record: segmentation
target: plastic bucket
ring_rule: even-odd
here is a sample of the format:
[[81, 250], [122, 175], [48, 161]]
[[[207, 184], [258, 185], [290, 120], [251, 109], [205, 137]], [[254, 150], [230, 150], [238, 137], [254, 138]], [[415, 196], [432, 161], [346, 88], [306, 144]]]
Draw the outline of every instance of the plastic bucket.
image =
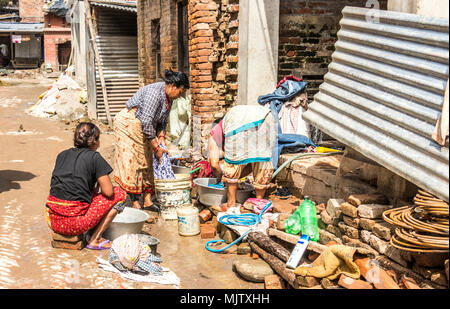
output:
[[178, 208], [184, 205], [189, 205], [192, 203], [191, 198], [191, 183], [189, 174], [175, 174], [176, 179], [172, 180], [163, 180], [155, 179], [155, 185], [156, 197], [161, 209], [161, 217], [165, 220], [178, 220], [177, 212], [177, 208]]
[[198, 208], [191, 206], [183, 206], [177, 209], [178, 221], [178, 229], [179, 235], [184, 236], [194, 236], [200, 234], [200, 227], [199, 212]]

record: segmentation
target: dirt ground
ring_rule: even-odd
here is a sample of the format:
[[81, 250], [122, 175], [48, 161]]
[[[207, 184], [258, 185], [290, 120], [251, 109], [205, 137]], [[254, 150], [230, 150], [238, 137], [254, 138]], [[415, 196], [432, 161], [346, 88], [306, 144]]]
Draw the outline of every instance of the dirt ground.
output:
[[[52, 80], [38, 79], [11, 85], [0, 84], [0, 288], [162, 288], [174, 288], [171, 286], [139, 283], [123, 280], [118, 275], [102, 270], [97, 266], [96, 257], [100, 256], [106, 259], [108, 251], [93, 251], [85, 249], [78, 251], [51, 248], [50, 243], [50, 231], [44, 218], [44, 205], [49, 192], [50, 179], [56, 157], [58, 153], [72, 146], [72, 130], [75, 126], [59, 120], [36, 118], [26, 114], [25, 109], [37, 102], [37, 97], [47, 89]], [[175, 272], [181, 281], [181, 288], [194, 289], [209, 289], [224, 288], [253, 289], [263, 288], [263, 284], [250, 283], [241, 279], [232, 269], [233, 260], [240, 257], [235, 254], [217, 254], [209, 252], [204, 248], [206, 241], [197, 236], [185, 238], [178, 235], [176, 222], [165, 222], [160, 219], [155, 225], [146, 224], [144, 229], [161, 240], [157, 250], [163, 260], [163, 266], [168, 267]], [[113, 135], [105, 133], [101, 137], [101, 146], [99, 151], [112, 165]]]

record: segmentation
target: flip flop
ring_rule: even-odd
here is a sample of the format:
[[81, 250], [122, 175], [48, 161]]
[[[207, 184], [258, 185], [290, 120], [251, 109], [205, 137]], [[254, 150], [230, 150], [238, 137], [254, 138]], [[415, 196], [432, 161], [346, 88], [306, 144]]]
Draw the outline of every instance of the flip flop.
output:
[[102, 246], [112, 241], [108, 240], [106, 240], [104, 241], [97, 246], [86, 245], [86, 248], [92, 250], [107, 250], [111, 248], [105, 247]]

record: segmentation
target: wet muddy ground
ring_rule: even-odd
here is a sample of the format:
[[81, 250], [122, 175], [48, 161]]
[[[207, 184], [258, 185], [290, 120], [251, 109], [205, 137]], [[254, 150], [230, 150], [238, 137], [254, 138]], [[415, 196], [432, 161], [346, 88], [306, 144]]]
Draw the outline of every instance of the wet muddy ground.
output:
[[[155, 288], [162, 289], [175, 287], [162, 285], [138, 283], [121, 279], [119, 275], [104, 271], [97, 266], [96, 257], [100, 256], [106, 259], [107, 251], [93, 251], [85, 249], [77, 251], [52, 248], [50, 244], [50, 231], [44, 218], [44, 205], [49, 192], [50, 179], [56, 157], [58, 153], [72, 146], [73, 123], [67, 124], [63, 121], [33, 117], [26, 114], [25, 110], [36, 102], [39, 95], [47, 89], [51, 81], [40, 80], [10, 85], [0, 85], [0, 288]], [[181, 288], [194, 289], [208, 289], [225, 288], [253, 289], [263, 288], [263, 284], [250, 283], [241, 279], [232, 269], [233, 260], [239, 257], [235, 254], [217, 254], [209, 252], [204, 248], [206, 241], [197, 236], [191, 237], [182, 237], [177, 234], [177, 222], [164, 222], [160, 217], [156, 224], [146, 224], [144, 229], [162, 241], [157, 250], [163, 260], [163, 266], [168, 267], [175, 272], [181, 281]], [[99, 152], [112, 164], [113, 138], [112, 134], [102, 134]]]

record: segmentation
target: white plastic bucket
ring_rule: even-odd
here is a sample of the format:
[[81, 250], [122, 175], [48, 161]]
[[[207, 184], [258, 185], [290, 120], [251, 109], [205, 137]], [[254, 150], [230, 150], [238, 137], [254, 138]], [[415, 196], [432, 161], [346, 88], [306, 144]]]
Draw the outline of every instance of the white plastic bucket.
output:
[[161, 180], [155, 179], [155, 185], [156, 197], [159, 204], [161, 208], [161, 217], [165, 220], [178, 220], [177, 212], [177, 208], [178, 208], [184, 205], [191, 205], [191, 183], [189, 174], [175, 174], [176, 179], [172, 180]]
[[191, 206], [183, 206], [177, 209], [178, 221], [178, 229], [179, 235], [184, 236], [194, 236], [200, 234], [200, 229], [199, 212], [198, 208]]

